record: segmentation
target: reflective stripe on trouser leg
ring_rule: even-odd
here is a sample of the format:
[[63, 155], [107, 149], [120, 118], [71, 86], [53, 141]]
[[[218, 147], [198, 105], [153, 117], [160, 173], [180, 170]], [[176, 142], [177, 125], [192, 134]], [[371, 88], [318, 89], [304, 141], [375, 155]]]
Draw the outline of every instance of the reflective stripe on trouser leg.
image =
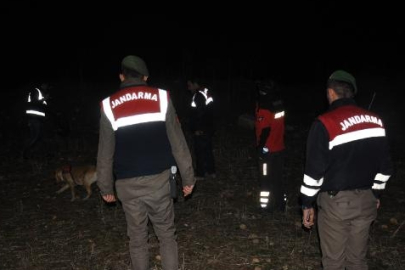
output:
[[260, 194], [260, 204], [261, 208], [265, 208], [267, 207], [269, 202], [270, 192], [268, 191], [261, 191]]
[[[270, 192], [268, 191], [262, 190], [260, 193], [260, 207], [263, 208], [267, 208], [267, 207], [269, 203]], [[267, 176], [267, 163], [263, 163], [262, 166], [262, 174], [263, 176]]]
[[262, 166], [262, 175], [265, 176], [267, 175], [267, 163], [263, 163]]

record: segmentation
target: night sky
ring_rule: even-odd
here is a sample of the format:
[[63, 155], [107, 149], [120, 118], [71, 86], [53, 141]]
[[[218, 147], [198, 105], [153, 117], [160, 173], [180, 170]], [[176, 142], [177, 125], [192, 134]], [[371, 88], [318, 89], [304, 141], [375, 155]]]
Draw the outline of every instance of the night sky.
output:
[[126, 54], [134, 54], [142, 57], [147, 63], [152, 77], [178, 78], [192, 71], [204, 72], [218, 78], [241, 77], [253, 79], [269, 76], [283, 81], [322, 80], [334, 70], [342, 68], [356, 74], [388, 76], [398, 76], [404, 73], [403, 39], [404, 35], [404, 16], [398, 13], [403, 9], [388, 3], [381, 3], [356, 6], [340, 1], [314, 1], [286, 2], [276, 5], [270, 3], [265, 7], [256, 6], [251, 10], [234, 7], [229, 10], [203, 13], [199, 6], [183, 6], [184, 12], [173, 12], [159, 13], [143, 12], [142, 7], [127, 7], [118, 1], [94, 6], [74, 5], [70, 2], [55, 1], [46, 5], [27, 1], [6, 1], [2, 4], [1, 17], [3, 67], [6, 84], [15, 86], [28, 80], [44, 80], [62, 78], [78, 79], [81, 75], [90, 80], [116, 80], [120, 61]]

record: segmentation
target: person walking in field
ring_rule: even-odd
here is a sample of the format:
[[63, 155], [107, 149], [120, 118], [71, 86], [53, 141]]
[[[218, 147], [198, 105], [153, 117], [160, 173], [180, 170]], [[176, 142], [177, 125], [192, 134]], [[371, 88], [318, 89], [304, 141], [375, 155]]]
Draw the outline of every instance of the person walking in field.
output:
[[122, 60], [120, 77], [121, 83], [119, 90], [101, 101], [101, 110], [99, 142], [97, 160], [97, 183], [104, 201], [108, 203], [115, 202], [118, 198], [122, 203], [126, 218], [132, 270], [149, 270], [148, 231], [148, 221], [152, 224], [159, 241], [163, 270], [178, 270], [178, 250], [176, 230], [174, 220], [174, 208], [170, 190], [169, 179], [171, 166], [178, 166], [182, 181], [184, 196], [189, 196], [193, 191], [195, 181], [191, 155], [168, 91], [146, 85], [149, 73], [145, 62], [139, 56], [129, 55]]
[[284, 178], [283, 174], [285, 146], [284, 142], [285, 124], [285, 114], [284, 103], [279, 88], [274, 80], [268, 79], [257, 84], [258, 98], [256, 105], [255, 116], [255, 124], [256, 144], [258, 155], [259, 176], [260, 184], [259, 198], [260, 202], [260, 208], [269, 212], [276, 212], [283, 213], [286, 209], [286, 197], [284, 185]]
[[196, 179], [199, 180], [211, 179], [216, 178], [216, 172], [215, 159], [213, 149], [213, 138], [215, 133], [214, 110], [214, 100], [209, 89], [205, 85], [200, 78], [188, 78], [187, 85], [188, 89], [192, 94], [192, 99], [190, 104], [189, 127], [192, 137], [192, 143], [194, 152], [195, 164]]
[[368, 270], [366, 257], [368, 245], [370, 226], [377, 218], [377, 210], [380, 206], [380, 197], [393, 173], [393, 168], [386, 131], [382, 118], [377, 114], [357, 106], [353, 98], [357, 92], [356, 80], [351, 74], [343, 70], [337, 70], [331, 74], [327, 81], [326, 90], [326, 96], [330, 105], [329, 110], [315, 119], [310, 129], [307, 140], [306, 161], [303, 182], [300, 189], [300, 196], [302, 207], [302, 224], [309, 229], [315, 224], [316, 207], [317, 209], [317, 226], [322, 254], [322, 264], [324, 270]]

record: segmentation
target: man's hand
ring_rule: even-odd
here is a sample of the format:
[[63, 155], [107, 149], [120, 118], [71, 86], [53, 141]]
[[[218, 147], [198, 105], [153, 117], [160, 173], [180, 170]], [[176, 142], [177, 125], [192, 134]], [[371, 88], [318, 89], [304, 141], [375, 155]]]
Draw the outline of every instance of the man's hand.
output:
[[265, 159], [266, 157], [270, 152], [268, 148], [266, 147], [258, 147], [257, 150], [258, 155], [259, 159]]
[[116, 199], [114, 194], [105, 194], [107, 195], [102, 195], [103, 200], [108, 203], [115, 202], [116, 202]]
[[381, 205], [380, 199], [377, 199], [377, 209], [379, 209]]
[[302, 223], [307, 229], [311, 229], [311, 228], [314, 224], [314, 219], [315, 213], [314, 208], [305, 208], [304, 210], [303, 208], [303, 213], [302, 218], [303, 222]]
[[185, 186], [183, 187], [183, 191], [184, 197], [185, 197], [191, 194], [193, 190], [194, 186], [195, 185], [190, 185], [192, 186]]

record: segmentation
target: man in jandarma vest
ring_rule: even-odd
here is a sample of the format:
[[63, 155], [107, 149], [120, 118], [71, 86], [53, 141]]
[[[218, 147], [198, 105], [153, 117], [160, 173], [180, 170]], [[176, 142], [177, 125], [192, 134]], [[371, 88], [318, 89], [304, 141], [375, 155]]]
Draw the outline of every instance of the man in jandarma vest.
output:
[[303, 182], [300, 190], [303, 213], [303, 225], [309, 229], [315, 224], [315, 206], [317, 206], [317, 225], [322, 253], [322, 264], [324, 270], [368, 270], [366, 258], [370, 226], [377, 216], [377, 210], [380, 205], [380, 196], [393, 172], [393, 167], [384, 125], [380, 116], [356, 105], [353, 97], [357, 92], [356, 80], [349, 72], [338, 70], [331, 74], [327, 82], [326, 93], [330, 106], [327, 112], [317, 117], [310, 129], [307, 140], [306, 161]]
[[122, 60], [120, 77], [121, 83], [119, 90], [101, 102], [101, 109], [99, 143], [97, 161], [97, 183], [103, 199], [108, 203], [116, 201], [114, 186], [118, 198], [122, 203], [127, 223], [127, 233], [130, 239], [129, 246], [132, 270], [149, 270], [148, 231], [148, 221], [152, 223], [160, 245], [160, 255], [162, 259], [162, 268], [166, 270], [178, 270], [178, 251], [176, 231], [174, 221], [174, 213], [173, 200], [170, 193], [169, 179], [171, 166], [178, 166], [182, 181], [184, 197], [192, 193], [195, 182], [190, 152], [179, 122], [168, 91], [148, 86], [147, 81], [149, 74], [145, 61], [137, 56], [129, 55]]

